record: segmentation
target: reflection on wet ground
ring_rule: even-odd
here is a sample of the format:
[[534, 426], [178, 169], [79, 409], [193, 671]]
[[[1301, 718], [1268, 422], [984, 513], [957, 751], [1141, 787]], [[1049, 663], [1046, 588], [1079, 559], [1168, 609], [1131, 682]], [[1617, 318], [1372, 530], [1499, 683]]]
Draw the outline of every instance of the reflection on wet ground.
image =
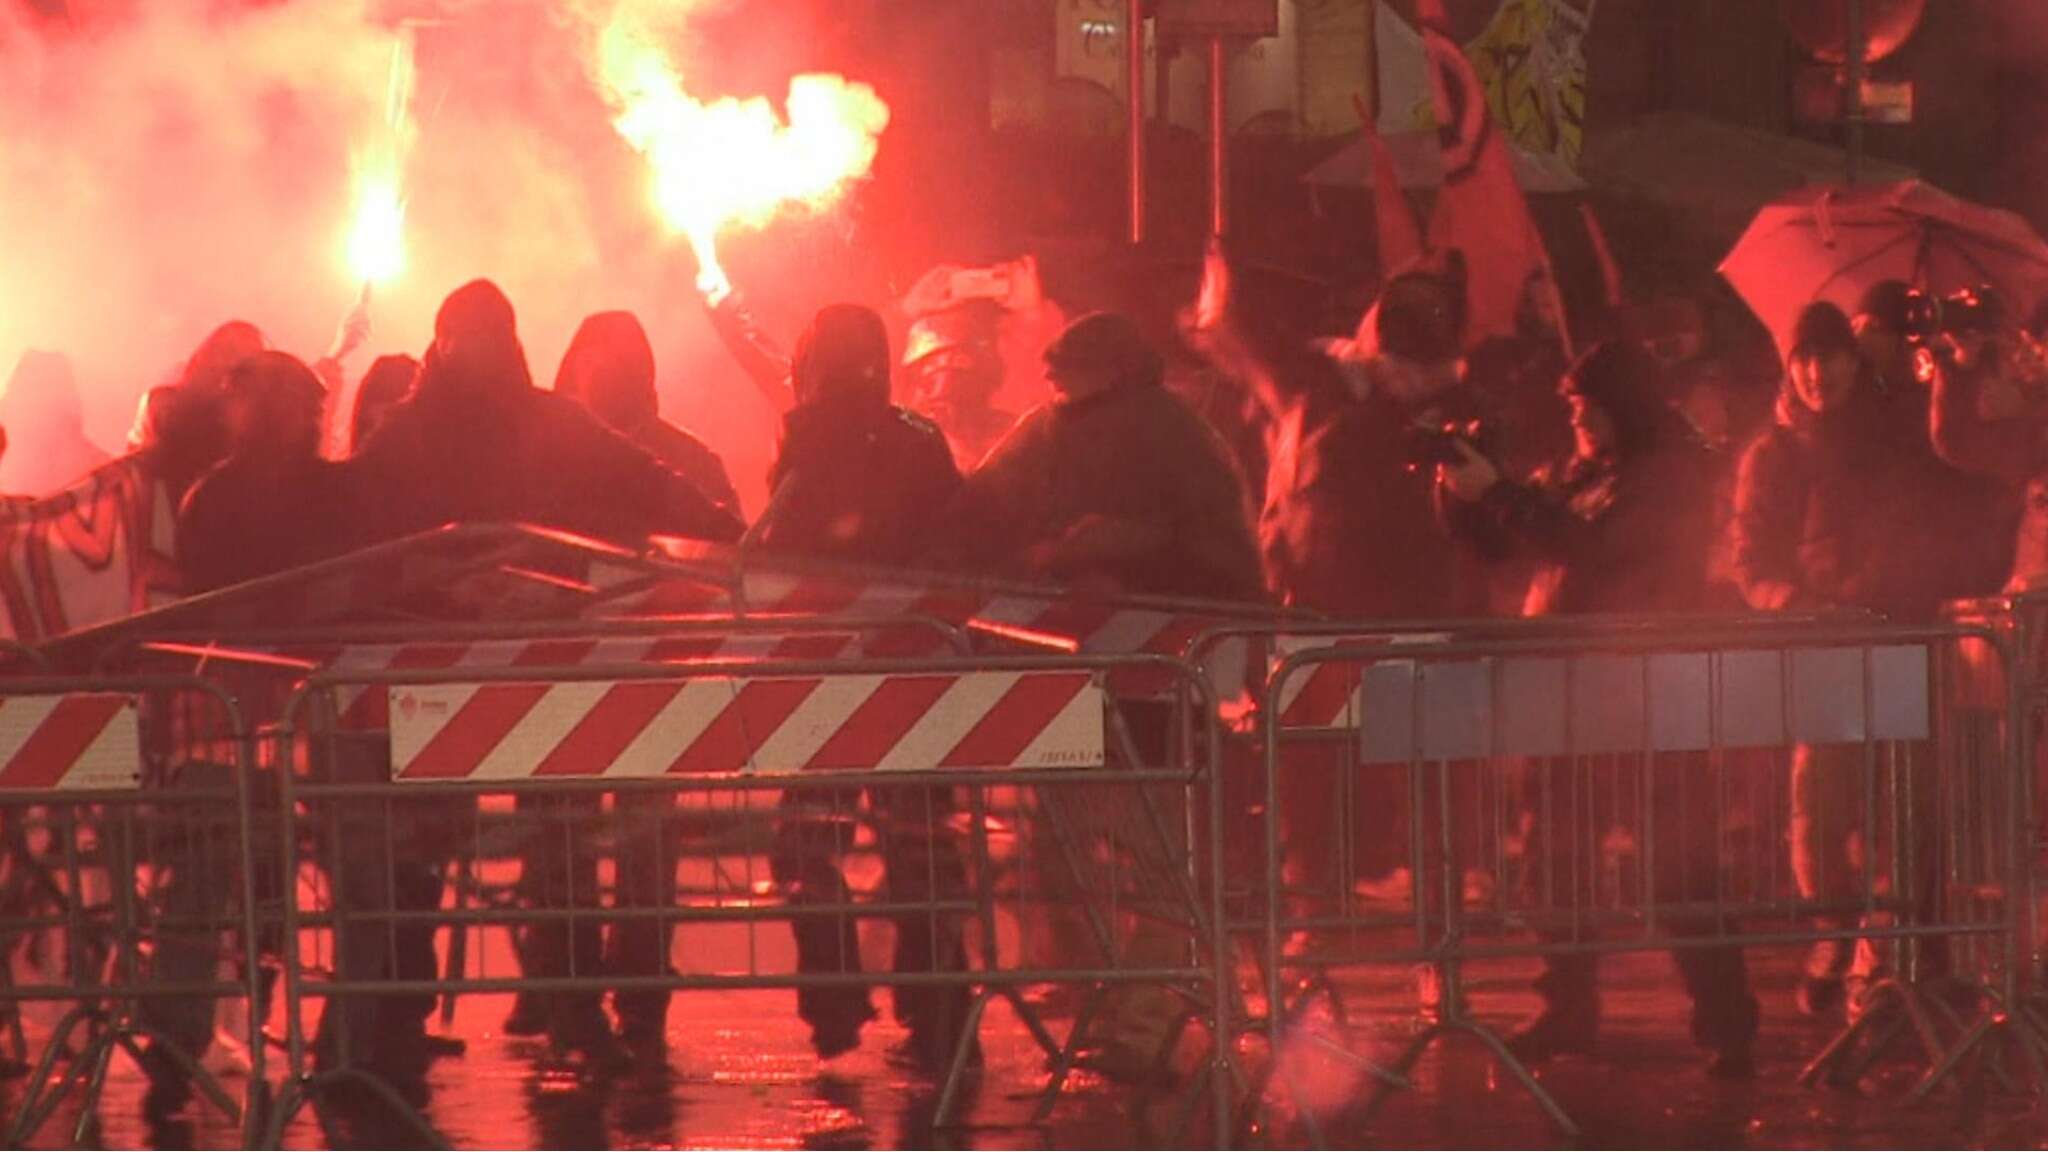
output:
[[[548, 1067], [544, 1044], [499, 1035], [509, 997], [466, 996], [449, 1031], [468, 1040], [468, 1054], [434, 1064], [425, 1089], [425, 1112], [447, 1141], [460, 1147], [677, 1148], [1107, 1147], [1209, 1144], [1205, 1125], [1177, 1137], [1168, 1132], [1182, 1096], [1163, 1090], [1145, 1095], [1081, 1074], [1044, 1127], [1031, 1124], [1045, 1058], [1013, 1014], [999, 1003], [983, 1027], [987, 1068], [964, 1105], [964, 1127], [933, 1130], [934, 1086], [889, 1064], [884, 1054], [902, 1033], [886, 1019], [870, 1026], [862, 1049], [829, 1063], [816, 1060], [787, 991], [682, 994], [672, 1009], [668, 1066], [595, 1079]], [[1545, 1068], [1541, 1081], [1585, 1128], [1586, 1147], [2048, 1147], [2048, 1109], [2023, 1095], [1944, 1089], [1922, 1104], [1904, 1101], [1916, 1068], [1906, 1061], [1881, 1066], [1855, 1089], [1807, 1089], [1794, 1083], [1800, 1067], [1831, 1035], [1831, 1027], [1799, 1017], [1792, 1008], [1793, 961], [1782, 955], [1761, 960], [1759, 986], [1767, 1014], [1756, 1082], [1729, 1086], [1707, 1080], [1686, 1037], [1686, 1005], [1665, 956], [1639, 956], [1606, 963], [1606, 1018], [1598, 1054]], [[1310, 1139], [1292, 1108], [1298, 1098], [1319, 1102], [1323, 1137], [1329, 1144], [1443, 1147], [1558, 1146], [1565, 1142], [1529, 1098], [1470, 1041], [1454, 1040], [1423, 1058], [1415, 1091], [1396, 1094], [1367, 1126], [1356, 1115], [1368, 1084], [1352, 1066], [1312, 1055], [1290, 1064], [1292, 1089], [1253, 1134], [1261, 1143], [1297, 1147]], [[99, 1142], [108, 1147], [221, 1147], [237, 1143], [236, 1128], [197, 1105], [165, 1125], [141, 1117], [142, 1077], [125, 1057], [117, 1057], [109, 1074]], [[1350, 1047], [1385, 1060], [1413, 1033], [1413, 985], [1406, 973], [1388, 972], [1341, 981]], [[420, 1140], [370, 1102], [343, 1096], [298, 1116], [286, 1132], [289, 1147], [408, 1147]], [[1529, 964], [1483, 968], [1472, 986], [1472, 1002], [1482, 1020], [1505, 1028], [1533, 1009]], [[79, 1113], [68, 1105], [34, 1141], [37, 1147], [68, 1147]], [[31, 1036], [55, 1014], [36, 1005], [30, 1013]], [[18, 1081], [0, 1099], [9, 1112], [21, 1093]]]

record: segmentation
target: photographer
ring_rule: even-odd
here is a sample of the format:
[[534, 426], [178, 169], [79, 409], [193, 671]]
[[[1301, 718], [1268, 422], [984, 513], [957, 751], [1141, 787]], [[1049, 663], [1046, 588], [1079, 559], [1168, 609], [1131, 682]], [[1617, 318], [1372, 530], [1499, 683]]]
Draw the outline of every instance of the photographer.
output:
[[[1506, 481], [1494, 464], [1466, 445], [1459, 460], [1438, 470], [1449, 527], [1496, 563], [1531, 554], [1550, 569], [1530, 599], [1528, 614], [1698, 612], [1706, 602], [1708, 562], [1716, 532], [1712, 461], [1689, 425], [1665, 402], [1656, 362], [1636, 344], [1606, 343], [1588, 353], [1567, 374], [1560, 389], [1570, 411], [1575, 447], [1569, 461], [1525, 484]], [[1673, 954], [1694, 1005], [1692, 1035], [1712, 1055], [1711, 1074], [1744, 1078], [1753, 1072], [1751, 1049], [1758, 1016], [1739, 949], [1679, 948]], [[1714, 837], [1686, 833], [1686, 808], [1671, 797], [1710, 795], [1706, 761], [1693, 755], [1658, 757], [1655, 767], [1689, 783], [1657, 790], [1661, 801], [1650, 815], [1658, 842], [1677, 847], [1657, 854], [1656, 899], [1661, 905], [1713, 901], [1717, 891]], [[1529, 1063], [1592, 1048], [1599, 1027], [1596, 957], [1588, 952], [1548, 956], [1537, 987], [1545, 1005], [1540, 1015], [1508, 1041], [1512, 1051]], [[1543, 814], [1588, 811], [1577, 791], [1587, 783], [1569, 762], [1551, 762], [1527, 774], [1525, 807], [1536, 819], [1530, 858], [1549, 857], [1555, 877], [1595, 875], [1598, 861], [1581, 858], [1592, 840], [1582, 828], [1544, 826]], [[1715, 924], [1674, 915], [1664, 921], [1675, 936], [1711, 932]], [[1573, 892], [1556, 898], [1576, 906], [1591, 893]]]
[[[2017, 530], [2010, 540], [2008, 592], [2025, 593], [2048, 582], [2048, 420], [2048, 411], [2031, 400], [2026, 385], [2043, 374], [2042, 348], [2030, 333], [2014, 331], [2000, 339], [1985, 331], [1945, 335], [1938, 345], [1945, 369], [1934, 378], [1929, 430], [1935, 451], [1949, 464], [2004, 485], [2002, 511]], [[2023, 487], [2025, 496], [2018, 510], [2011, 507]]]

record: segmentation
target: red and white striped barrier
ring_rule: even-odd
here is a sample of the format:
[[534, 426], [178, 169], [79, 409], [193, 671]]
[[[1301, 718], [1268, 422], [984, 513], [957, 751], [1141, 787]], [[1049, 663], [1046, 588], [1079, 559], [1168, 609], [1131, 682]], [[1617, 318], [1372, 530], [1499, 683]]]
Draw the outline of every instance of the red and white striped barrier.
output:
[[[1361, 663], [1337, 661], [1314, 663], [1291, 674], [1270, 708], [1283, 730], [1327, 730], [1357, 728], [1359, 721], [1359, 701], [1362, 685]], [[1267, 667], [1269, 677], [1287, 657], [1306, 651], [1367, 645], [1406, 649], [1451, 640], [1445, 633], [1415, 633], [1394, 635], [1354, 636], [1279, 635], [1272, 638]]]
[[[824, 660], [862, 656], [862, 637], [852, 632], [777, 633], [709, 633], [688, 635], [332, 645], [294, 648], [286, 654], [328, 672], [354, 673], [463, 668], [492, 669], [746, 662], [776, 660]], [[334, 691], [344, 729], [379, 730], [388, 722], [387, 695], [360, 684], [339, 684]]]
[[36, 792], [90, 790], [132, 790], [141, 786], [141, 741], [135, 699], [123, 694], [82, 693], [44, 696], [0, 697], [0, 792]]
[[520, 779], [543, 777], [629, 778], [717, 772], [780, 773], [845, 770], [1047, 769], [1101, 765], [1104, 757], [1104, 695], [1097, 676], [1087, 671], [989, 672], [918, 674], [856, 674], [804, 677], [717, 677], [672, 681], [452, 684], [388, 687], [393, 774], [399, 781]]

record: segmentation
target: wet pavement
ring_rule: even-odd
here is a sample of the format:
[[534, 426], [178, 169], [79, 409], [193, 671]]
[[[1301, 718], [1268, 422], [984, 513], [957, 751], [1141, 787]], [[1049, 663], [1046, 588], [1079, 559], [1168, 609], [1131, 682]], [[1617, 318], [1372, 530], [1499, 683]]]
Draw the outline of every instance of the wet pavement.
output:
[[[542, 1043], [498, 1035], [509, 997], [463, 997], [450, 1031], [469, 1042], [466, 1056], [437, 1063], [429, 1075], [425, 1113], [448, 1141], [462, 1147], [607, 1148], [782, 1148], [1207, 1146], [1207, 1128], [1175, 1135], [1176, 1091], [1140, 1092], [1081, 1075], [1044, 1127], [1030, 1122], [1046, 1061], [1014, 1015], [998, 1004], [983, 1027], [986, 1069], [966, 1103], [964, 1127], [933, 1130], [934, 1086], [889, 1064], [885, 1052], [903, 1033], [885, 1018], [870, 1026], [860, 1050], [825, 1064], [814, 1057], [787, 991], [718, 992], [681, 994], [671, 1010], [669, 1065], [607, 1078], [587, 1078], [549, 1066]], [[1319, 1102], [1325, 1139], [1335, 1146], [1848, 1148], [2048, 1146], [2048, 1108], [2025, 1095], [1947, 1087], [1922, 1104], [1903, 1099], [1917, 1068], [1905, 1059], [1882, 1065], [1854, 1089], [1808, 1089], [1794, 1082], [1802, 1063], [1824, 1044], [1832, 1029], [1798, 1016], [1791, 1005], [1794, 963], [1784, 955], [1756, 958], [1766, 1021], [1755, 1082], [1729, 1085], [1707, 1080], [1686, 1037], [1686, 1004], [1665, 956], [1611, 959], [1605, 966], [1606, 1019], [1596, 1055], [1562, 1060], [1542, 1071], [1542, 1082], [1586, 1131], [1568, 1143], [1526, 1094], [1469, 1039], [1452, 1039], [1421, 1060], [1416, 1090], [1395, 1094], [1368, 1124], [1357, 1115], [1368, 1085], [1349, 1065], [1312, 1055], [1290, 1063], [1297, 1092], [1286, 1092], [1253, 1138], [1265, 1145], [1301, 1146], [1311, 1138], [1292, 1108], [1296, 1096]], [[109, 1147], [222, 1147], [237, 1143], [235, 1127], [198, 1105], [166, 1125], [141, 1118], [142, 1077], [125, 1057], [116, 1057], [107, 1085], [99, 1144]], [[1340, 981], [1351, 1048], [1384, 1061], [1415, 1033], [1412, 979], [1405, 972], [1378, 972]], [[286, 1129], [289, 1147], [408, 1147], [420, 1140], [373, 1106], [337, 1100], [324, 1117], [308, 1109]], [[1528, 963], [1500, 963], [1474, 974], [1471, 1001], [1481, 1021], [1505, 1028], [1534, 1008]], [[36, 1137], [34, 1147], [68, 1147], [78, 1110], [69, 1106]], [[31, 1037], [55, 1015], [50, 1006], [29, 1007]], [[231, 1053], [210, 1061], [240, 1091]], [[22, 1091], [18, 1081], [0, 1094], [0, 1110], [11, 1112]]]

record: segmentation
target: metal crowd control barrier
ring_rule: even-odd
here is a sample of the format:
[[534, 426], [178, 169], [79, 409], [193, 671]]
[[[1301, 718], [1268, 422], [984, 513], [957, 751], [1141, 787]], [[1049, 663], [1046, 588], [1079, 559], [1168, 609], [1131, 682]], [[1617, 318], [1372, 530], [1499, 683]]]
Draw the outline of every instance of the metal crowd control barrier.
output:
[[[1261, 695], [1263, 892], [1223, 894], [1233, 934], [1257, 941], [1265, 972], [1263, 1028], [1275, 1065], [1291, 1043], [1298, 1003], [1287, 995], [1297, 976], [1328, 988], [1328, 973], [1351, 966], [1426, 965], [1438, 984], [1434, 1023], [1387, 1066], [1356, 1058], [1380, 1083], [1361, 1111], [1367, 1119], [1430, 1044], [1454, 1034], [1477, 1038], [1568, 1132], [1572, 1121], [1466, 1005], [1461, 967], [1491, 957], [1566, 958], [1653, 949], [1724, 958], [1747, 946], [1875, 942], [1893, 954], [1865, 1015], [1825, 1056], [1816, 1072], [1854, 1068], [1902, 1034], [1919, 1039], [1932, 1065], [1920, 1088], [1931, 1088], [1988, 1035], [2034, 1039], [1991, 1005], [2010, 1002], [2020, 972], [2015, 950], [2025, 880], [2017, 809], [2025, 793], [2013, 740], [1960, 723], [1956, 648], [1967, 642], [2000, 659], [2008, 647], [1992, 630], [1665, 621], [1664, 629], [1554, 623], [1419, 636], [1354, 629], [1334, 647], [1303, 647], [1281, 654]], [[1285, 746], [1340, 741], [1350, 750], [1339, 778], [1393, 772], [1407, 798], [1409, 898], [1391, 907], [1360, 898], [1344, 862], [1356, 835], [1350, 808], [1290, 778]], [[1290, 856], [1317, 818], [1336, 822], [1336, 867]], [[1969, 975], [1967, 1000], [1932, 994], [1943, 942], [1954, 987]], [[1811, 846], [1798, 870], [1785, 861], [1784, 834], [1796, 830]], [[1783, 772], [1794, 758], [1802, 790], [1797, 828]], [[1490, 883], [1467, 884], [1468, 867]]]
[[[2048, 792], [2042, 777], [2048, 765], [2043, 725], [2048, 723], [2048, 594], [2029, 592], [1948, 605], [1947, 618], [1958, 626], [1993, 629], [2006, 636], [2015, 658], [2010, 668], [1987, 658], [1983, 652], [1967, 652], [1965, 664], [1975, 724], [1985, 739], [2009, 739], [2019, 745], [2021, 799], [2013, 806], [2021, 832], [2014, 845], [2015, 902], [2025, 910], [2015, 923], [2024, 964], [2017, 966], [2002, 994], [2006, 1015], [1984, 1026], [1972, 1041], [2005, 1040], [2025, 1046], [2036, 1085], [2048, 1090], [2048, 1074], [2042, 1063], [2048, 1056], [2048, 931], [2044, 931], [2042, 899], [2048, 892]], [[1975, 1051], [1975, 1042], [1952, 1055], [1958, 1061]]]
[[[1172, 1038], [1194, 1017], [1216, 1038], [1232, 1035], [1220, 922], [1210, 915], [1191, 847], [1191, 824], [1216, 809], [1212, 709], [1202, 681], [1190, 667], [1162, 657], [737, 662], [665, 667], [636, 664], [316, 672], [289, 704], [279, 731], [283, 874], [317, 865], [335, 896], [329, 908], [305, 903], [306, 886], [287, 883], [283, 930], [289, 1078], [265, 1134], [272, 1145], [312, 1091], [344, 1079], [366, 1085], [431, 1141], [432, 1129], [372, 1068], [353, 1059], [350, 1034], [376, 1010], [415, 1011], [420, 996], [520, 990], [568, 1007], [600, 997], [711, 989], [794, 988], [807, 1013], [829, 1018], [832, 1001], [861, 1017], [869, 984], [889, 985], [939, 1024], [957, 1024], [938, 1112], [946, 1122], [977, 1054], [976, 1027], [991, 1002], [1005, 1000], [1062, 1070], [1071, 1064], [1083, 1021], [1062, 1045], [1021, 992], [1034, 985], [1172, 989], [1184, 1002]], [[997, 908], [1021, 866], [999, 867], [988, 813], [991, 797], [1006, 789], [1060, 797], [1040, 807], [1071, 876], [1057, 899], [1087, 915], [1103, 953], [1090, 963], [1014, 963], [1002, 945]], [[438, 893], [405, 894], [424, 864], [446, 855], [491, 868], [475, 828], [477, 799], [496, 794], [531, 800], [540, 852], [525, 859], [539, 873], [524, 908], [441, 908]], [[674, 796], [729, 796], [737, 808], [776, 796], [771, 842], [735, 844], [708, 868], [677, 870]], [[547, 972], [496, 977], [478, 967], [435, 975], [431, 934], [445, 923], [459, 933], [518, 925]], [[666, 937], [678, 925], [704, 932], [719, 924], [746, 926], [749, 944], [738, 970], [674, 972]], [[890, 974], [858, 970], [856, 924], [879, 918], [896, 922], [899, 947], [922, 953]], [[1139, 668], [1172, 673], [1184, 687], [1169, 711], [1135, 709], [1114, 698], [1112, 676]], [[1231, 1098], [1222, 1046], [1176, 1116], [1189, 1122], [1207, 1088], [1218, 1143], [1229, 1137]], [[843, 861], [867, 834], [886, 863], [890, 880], [872, 895], [846, 882]], [[770, 970], [753, 943], [765, 923], [798, 929], [799, 971]], [[349, 696], [384, 699], [386, 730], [368, 732], [345, 723]], [[333, 978], [318, 981], [303, 961], [309, 938], [335, 956]], [[305, 1036], [305, 1005], [324, 1002], [320, 1057]], [[597, 937], [612, 932], [613, 963], [604, 962]], [[615, 800], [611, 821], [599, 814], [604, 794]]]
[[[187, 676], [11, 680], [0, 689], [0, 820], [6, 827], [8, 903], [0, 913], [0, 936], [10, 957], [16, 945], [35, 937], [60, 953], [59, 969], [46, 981], [0, 986], [0, 997], [13, 1005], [66, 1006], [51, 1026], [7, 1134], [9, 1146], [23, 1146], [77, 1093], [79, 1111], [73, 1142], [96, 1141], [99, 1101], [115, 1050], [125, 1051], [154, 1076], [181, 1077], [235, 1123], [255, 1115], [198, 1063], [215, 1032], [213, 1005], [221, 997], [259, 1002], [256, 847], [248, 732], [234, 702], [213, 685]], [[263, 1083], [262, 1048], [251, 1013], [249, 1087]], [[224, 939], [236, 942], [234, 978], [220, 976]]]

